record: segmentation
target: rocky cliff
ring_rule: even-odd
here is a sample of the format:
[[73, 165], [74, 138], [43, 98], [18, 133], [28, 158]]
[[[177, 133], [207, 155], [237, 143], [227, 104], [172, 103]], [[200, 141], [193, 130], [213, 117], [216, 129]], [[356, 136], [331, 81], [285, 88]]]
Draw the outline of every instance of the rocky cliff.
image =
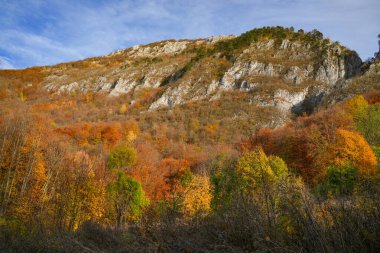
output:
[[[244, 92], [249, 97], [245, 100], [247, 106], [270, 107], [285, 113], [293, 112], [298, 113], [309, 111], [332, 94], [336, 94], [340, 88], [350, 86], [352, 81], [363, 72], [361, 59], [356, 53], [339, 44], [323, 37], [321, 33], [315, 30], [307, 33], [301, 30], [296, 32], [291, 29], [276, 27], [266, 27], [250, 31], [239, 36], [224, 36], [193, 40], [165, 41], [144, 45], [140, 45], [124, 50], [119, 50], [107, 56], [94, 58], [42, 68], [44, 78], [41, 83], [44, 88], [54, 93], [101, 92], [113, 96], [131, 94], [134, 103], [139, 99], [138, 94], [145, 90], [155, 90], [154, 98], [146, 109], [150, 111], [170, 107], [195, 101], [216, 101], [228, 92]], [[374, 67], [369, 67], [368, 73], [377, 73]]]

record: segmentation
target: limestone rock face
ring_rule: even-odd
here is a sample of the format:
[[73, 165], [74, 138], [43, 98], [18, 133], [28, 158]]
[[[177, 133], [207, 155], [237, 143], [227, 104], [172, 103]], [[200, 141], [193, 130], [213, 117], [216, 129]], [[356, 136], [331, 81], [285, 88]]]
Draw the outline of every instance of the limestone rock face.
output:
[[365, 72], [364, 76], [367, 76], [380, 75], [380, 52], [379, 55], [378, 59], [379, 57], [379, 59], [370, 64], [369, 69], [368, 67], [368, 71]]
[[251, 61], [245, 62], [241, 61], [237, 61], [224, 75], [221, 81], [221, 85], [220, 86], [224, 89], [228, 89], [239, 88], [239, 79], [247, 78], [252, 76], [273, 77], [278, 77], [283, 70], [283, 66], [279, 64], [274, 65], [271, 63], [264, 63], [256, 61]]
[[150, 105], [149, 110], [153, 110], [162, 107], [168, 107], [181, 104], [185, 102], [184, 98], [183, 98], [187, 93], [190, 87], [188, 86], [179, 86], [181, 87], [176, 87], [172, 89], [170, 88], [157, 100]]
[[168, 41], [170, 42], [162, 43], [157, 44], [159, 45], [151, 46], [142, 46], [138, 45], [131, 48], [133, 49], [127, 54], [132, 57], [156, 57], [161, 56], [167, 54], [173, 54], [180, 53], [186, 49], [189, 42], [187, 41]]
[[279, 109], [284, 110], [289, 110], [293, 108], [294, 106], [298, 105], [303, 102], [306, 97], [308, 93], [308, 89], [307, 88], [299, 92], [290, 93], [289, 91], [285, 90], [278, 90], [276, 91], [274, 96], [275, 102], [275, 106], [279, 107]]
[[206, 39], [205, 42], [208, 44], [213, 44], [218, 42], [221, 41], [235, 38], [236, 36], [231, 35], [227, 35], [227, 36], [222, 35], [220, 36], [212, 36]]
[[[174, 106], [198, 100], [214, 101], [223, 98], [223, 94], [230, 92], [246, 92], [250, 98], [249, 106], [268, 107], [273, 107], [285, 114], [290, 112], [301, 113], [314, 107], [339, 86], [349, 85], [351, 79], [358, 75], [361, 71], [362, 61], [356, 53], [336, 43], [324, 40], [316, 44], [309, 41], [284, 39], [280, 40], [272, 38], [257, 40], [246, 46], [226, 53], [220, 45], [236, 38], [235, 36], [217, 36], [204, 39], [159, 42], [146, 45], [138, 45], [128, 49], [117, 51], [104, 57], [94, 58], [78, 63], [67, 64], [54, 66], [46, 71], [45, 88], [53, 92], [102, 92], [114, 96], [128, 93], [133, 94], [146, 89], [159, 91], [147, 108], [150, 111]], [[371, 66], [367, 72], [376, 72], [379, 68]], [[203, 53], [211, 49], [211, 53]]]
[[323, 58], [322, 65], [318, 68], [315, 80], [331, 84], [332, 85], [336, 83], [340, 79], [345, 78], [349, 78], [359, 73], [362, 62], [356, 53], [354, 53], [347, 55], [342, 54], [342, 48], [338, 46], [334, 46], [328, 49], [325, 57]]
[[130, 91], [135, 87], [138, 85], [137, 81], [131, 78], [132, 79], [127, 79], [119, 78], [115, 83], [114, 87], [113, 88], [110, 93], [111, 96], [116, 96], [124, 93], [128, 93]]
[[298, 92], [290, 92], [286, 90], [282, 90], [280, 89], [276, 91], [273, 95], [269, 96], [257, 96], [255, 100], [255, 101], [259, 106], [266, 107], [270, 106], [275, 107], [281, 111], [289, 111], [293, 108], [301, 105], [302, 103], [305, 99], [308, 93], [308, 88], [305, 88], [305, 89]]

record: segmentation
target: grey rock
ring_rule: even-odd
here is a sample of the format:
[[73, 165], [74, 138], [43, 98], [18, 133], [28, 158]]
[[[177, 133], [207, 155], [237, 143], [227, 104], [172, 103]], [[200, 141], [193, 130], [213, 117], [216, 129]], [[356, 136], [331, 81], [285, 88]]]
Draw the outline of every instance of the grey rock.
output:
[[[151, 103], [149, 107], [150, 111], [165, 107], [170, 107], [192, 101], [205, 99], [211, 101], [221, 98], [224, 92], [235, 91], [248, 92], [252, 98], [252, 104], [263, 107], [272, 106], [285, 115], [291, 112], [296, 113], [309, 112], [333, 91], [339, 89], [338, 85], [350, 85], [350, 78], [354, 77], [360, 73], [362, 62], [357, 54], [335, 43], [329, 42], [321, 46], [321, 50], [316, 52], [311, 44], [297, 41], [283, 40], [280, 45], [272, 39], [254, 43], [234, 56], [222, 73], [214, 74], [215, 64], [209, 59], [220, 60], [222, 53], [216, 54], [206, 59], [205, 67], [189, 74], [184, 66], [192, 58], [184, 53], [197, 46], [207, 47], [220, 41], [234, 38], [234, 36], [218, 36], [204, 39], [177, 41], [166, 41], [145, 45], [138, 45], [128, 49], [116, 51], [105, 57], [117, 57], [125, 61], [124, 65], [98, 75], [90, 70], [83, 74], [83, 78], [70, 80], [69, 72], [74, 70], [67, 66], [60, 67], [60, 75], [53, 73], [46, 78], [44, 84], [46, 89], [57, 92], [88, 91], [104, 92], [111, 96], [115, 96], [144, 89], [162, 89], [161, 96]], [[372, 64], [366, 73], [378, 73], [380, 68]], [[97, 60], [92, 60], [88, 63], [97, 66]], [[154, 58], [159, 58], [159, 61], [153, 62]], [[162, 58], [167, 60], [162, 63]]]

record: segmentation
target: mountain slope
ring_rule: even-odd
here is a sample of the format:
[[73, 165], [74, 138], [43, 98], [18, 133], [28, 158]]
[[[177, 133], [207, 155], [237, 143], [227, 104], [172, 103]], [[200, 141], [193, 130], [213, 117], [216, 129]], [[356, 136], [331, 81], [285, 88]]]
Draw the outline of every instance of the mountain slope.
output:
[[[156, 101], [151, 104], [150, 109], [171, 106], [198, 99], [216, 99], [223, 90], [232, 90], [255, 91], [262, 94], [254, 97], [259, 105], [277, 105], [281, 108], [287, 109], [292, 106], [303, 101], [307, 96], [314, 95], [316, 85], [321, 89], [331, 87], [339, 81], [352, 77], [359, 72], [361, 61], [355, 52], [323, 38], [319, 32], [303, 33], [281, 28], [264, 28], [251, 31], [238, 37], [229, 37], [213, 38], [191, 41], [166, 41], [143, 46], [136, 46], [129, 49], [117, 52], [103, 58], [84, 61], [73, 67], [66, 66], [58, 67], [46, 70], [47, 77], [44, 84], [47, 89], [55, 91], [100, 91], [115, 95], [136, 91], [146, 88], [154, 88], [163, 87], [164, 92]], [[100, 66], [108, 59], [108, 65], [115, 65], [103, 71]]]
[[[16, 85], [28, 87], [38, 85], [53, 93], [68, 94], [93, 92], [106, 94], [111, 97], [130, 94], [125, 102], [131, 105], [136, 103], [145, 105], [140, 107], [140, 111], [153, 110], [170, 107], [196, 101], [213, 101], [225, 98], [223, 94], [244, 92], [245, 96], [238, 96], [241, 103], [248, 108], [271, 108], [272, 115], [282, 115], [274, 121], [274, 126], [283, 124], [292, 113], [311, 112], [319, 103], [329, 104], [351, 96], [354, 92], [340, 93], [341, 89], [348, 90], [363, 78], [371, 79], [372, 84], [357, 89], [356, 93], [359, 93], [377, 82], [379, 73], [373, 70], [374, 63], [364, 71], [363, 64], [356, 52], [350, 50], [336, 42], [324, 39], [322, 34], [316, 30], [307, 33], [301, 30], [295, 33], [292, 28], [272, 27], [265, 27], [247, 32], [237, 37], [233, 36], [210, 37], [206, 39], [171, 41], [164, 41], [117, 51], [109, 55], [46, 67], [40, 67], [18, 71], [0, 71], [0, 85], [11, 89], [9, 80], [20, 82]], [[150, 94], [147, 102], [146, 96], [140, 94]]]

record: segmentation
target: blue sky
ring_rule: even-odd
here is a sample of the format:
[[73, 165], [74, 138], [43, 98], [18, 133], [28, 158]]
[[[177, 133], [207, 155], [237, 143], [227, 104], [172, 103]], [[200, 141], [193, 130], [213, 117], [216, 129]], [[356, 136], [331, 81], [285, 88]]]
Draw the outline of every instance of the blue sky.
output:
[[104, 55], [118, 49], [165, 39], [197, 38], [218, 35], [238, 34], [257, 27], [279, 25], [289, 27], [301, 28], [308, 31], [317, 28], [327, 36], [358, 52], [364, 60], [378, 50], [377, 36], [380, 32], [380, 0], [228, 0], [89, 0], [0, 0], [0, 68], [22, 68], [38, 65], [49, 65], [61, 62], [82, 59], [87, 57]]

